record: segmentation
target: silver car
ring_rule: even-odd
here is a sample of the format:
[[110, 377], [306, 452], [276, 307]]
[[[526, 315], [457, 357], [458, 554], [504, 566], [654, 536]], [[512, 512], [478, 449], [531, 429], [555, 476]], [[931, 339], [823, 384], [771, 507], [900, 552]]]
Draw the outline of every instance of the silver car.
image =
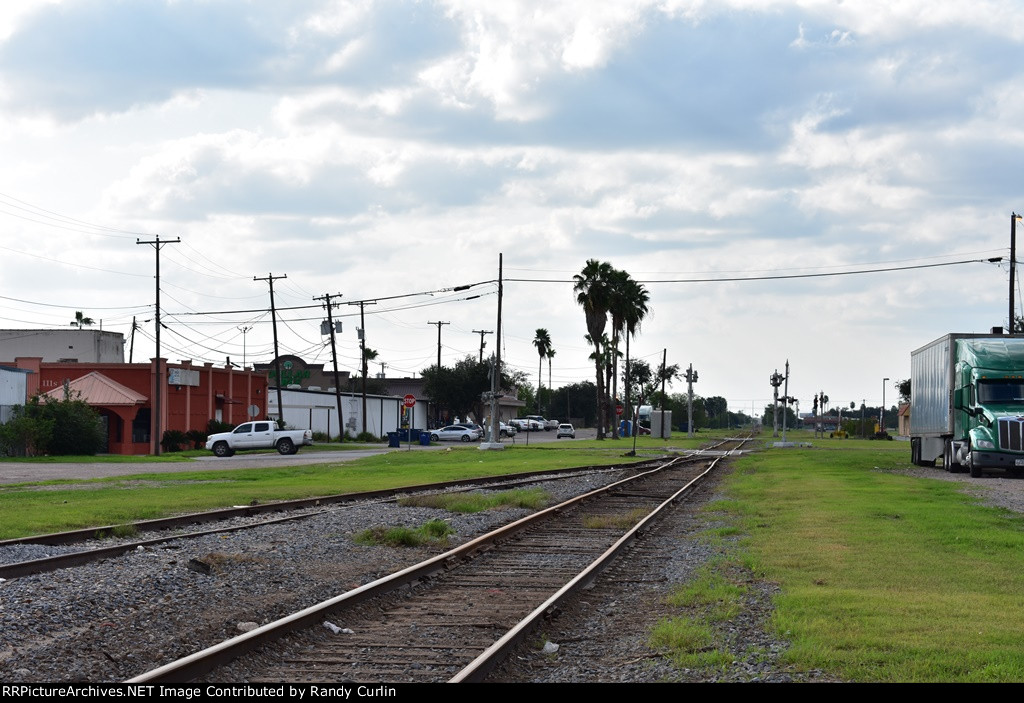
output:
[[575, 438], [575, 431], [573, 425], [567, 423], [563, 423], [558, 425], [556, 439], [564, 437]]
[[481, 435], [478, 430], [469, 428], [461, 425], [454, 425], [431, 431], [430, 437], [432, 441], [458, 441], [467, 442], [479, 440]]

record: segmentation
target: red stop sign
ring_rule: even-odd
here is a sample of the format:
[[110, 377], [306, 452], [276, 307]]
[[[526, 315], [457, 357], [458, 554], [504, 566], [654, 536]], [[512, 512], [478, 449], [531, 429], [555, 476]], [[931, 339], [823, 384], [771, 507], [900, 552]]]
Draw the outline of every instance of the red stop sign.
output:
[[410, 408], [414, 407], [416, 403], [416, 399], [414, 395], [410, 394], [406, 394], [404, 397], [404, 405], [406, 408]]
[[616, 408], [616, 414], [618, 415], [622, 415], [624, 411], [624, 409], [623, 405], [617, 403]]

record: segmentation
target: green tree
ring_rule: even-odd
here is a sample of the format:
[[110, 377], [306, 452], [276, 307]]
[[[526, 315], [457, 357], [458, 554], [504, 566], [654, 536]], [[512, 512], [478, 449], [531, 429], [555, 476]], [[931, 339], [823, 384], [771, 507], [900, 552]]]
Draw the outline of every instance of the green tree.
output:
[[610, 304], [614, 270], [609, 263], [589, 259], [582, 271], [574, 276], [574, 290], [577, 302], [584, 310], [589, 340], [594, 347], [594, 352], [591, 357], [595, 364], [597, 415], [597, 438], [604, 440], [608, 405], [604, 382], [604, 355], [602, 347]]
[[546, 357], [548, 361], [549, 371], [549, 380], [547, 396], [547, 400], [545, 404], [546, 412], [550, 412], [550, 398], [553, 387], [551, 379], [552, 375], [552, 359], [556, 353], [553, 348], [549, 348], [546, 354]]
[[25, 456], [29, 457], [47, 454], [53, 429], [53, 420], [43, 416], [39, 397], [35, 396], [24, 405], [14, 406], [8, 421], [0, 426], [0, 453], [11, 456]]
[[717, 428], [727, 426], [729, 421], [727, 416], [728, 404], [724, 397], [717, 396], [713, 396], [704, 399], [704, 406], [709, 417], [710, 425]]
[[538, 367], [538, 374], [537, 397], [538, 401], [537, 408], [537, 414], [541, 414], [539, 400], [541, 396], [542, 376], [542, 368], [543, 360], [547, 357], [552, 345], [551, 339], [548, 330], [544, 328], [538, 328], [535, 333], [535, 337], [532, 343], [537, 350], [539, 356]]
[[[482, 394], [491, 389], [491, 361], [480, 362], [476, 357], [469, 355], [451, 367], [431, 365], [420, 373], [424, 381], [424, 391], [429, 398], [441, 408], [449, 411], [452, 416], [463, 416], [475, 412], [480, 418], [486, 414], [483, 410]], [[527, 385], [525, 377], [520, 374], [502, 373], [499, 388], [512, 389]]]
[[76, 311], [75, 316], [75, 320], [71, 321], [70, 326], [76, 326], [80, 331], [84, 325], [94, 325], [94, 320], [90, 317], [84, 316], [82, 311]]
[[590, 427], [595, 425], [597, 418], [596, 388], [594, 382], [587, 381], [579, 383], [571, 384], [561, 387], [553, 392], [550, 407], [552, 415], [558, 418], [562, 418], [566, 421], [581, 420], [583, 426]]
[[[688, 393], [670, 393], [664, 405], [665, 409], [671, 411], [675, 425], [682, 428], [688, 419]], [[705, 408], [705, 400], [700, 396], [694, 393], [693, 400], [693, 423], [695, 428], [706, 427], [710, 425]]]
[[[786, 405], [785, 409], [786, 425], [789, 429], [797, 428], [797, 417], [792, 407]], [[774, 410], [772, 404], [768, 404], [765, 408], [762, 420], [762, 424], [766, 427], [773, 425]], [[783, 424], [780, 417], [778, 425], [781, 430]], [[783, 403], [779, 403], [780, 412], [783, 407]]]
[[895, 385], [900, 397], [900, 401], [904, 403], [909, 403], [911, 396], [911, 379], [907, 379], [895, 382]]
[[99, 414], [90, 406], [79, 398], [74, 398], [65, 382], [63, 399], [57, 400], [47, 396], [31, 398], [25, 405], [14, 407], [11, 421], [0, 427], [0, 439], [5, 453], [29, 456], [44, 454], [61, 455], [93, 455], [103, 447], [105, 438]]
[[645, 287], [630, 277], [626, 279], [623, 297], [628, 304], [624, 304], [624, 325], [626, 336], [625, 378], [626, 411], [632, 413], [632, 402], [631, 385], [628, 380], [631, 374], [630, 345], [631, 338], [639, 331], [642, 322], [650, 312], [649, 305], [649, 294]]

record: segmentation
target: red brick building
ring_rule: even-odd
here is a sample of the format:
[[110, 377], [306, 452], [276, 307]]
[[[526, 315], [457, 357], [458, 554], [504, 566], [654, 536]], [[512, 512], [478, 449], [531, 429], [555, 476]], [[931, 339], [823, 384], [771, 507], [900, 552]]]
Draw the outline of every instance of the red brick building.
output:
[[216, 368], [210, 362], [196, 367], [189, 362], [170, 364], [161, 359], [160, 428], [154, 428], [153, 400], [156, 396], [157, 370], [156, 359], [147, 364], [43, 362], [40, 357], [19, 357], [7, 365], [30, 371], [27, 380], [27, 395], [46, 394], [62, 398], [65, 382], [73, 394], [92, 406], [100, 413], [107, 430], [107, 452], [115, 454], [155, 454], [157, 444], [165, 430], [205, 430], [210, 419], [237, 425], [251, 417], [265, 418], [267, 410], [267, 375], [263, 372], [239, 370], [230, 367]]

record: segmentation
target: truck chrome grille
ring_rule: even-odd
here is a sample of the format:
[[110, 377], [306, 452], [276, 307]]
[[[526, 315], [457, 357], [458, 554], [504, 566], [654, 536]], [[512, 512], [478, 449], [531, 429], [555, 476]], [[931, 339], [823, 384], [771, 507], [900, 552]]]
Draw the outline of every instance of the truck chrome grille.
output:
[[999, 448], [1003, 450], [1016, 451], [1024, 451], [1024, 418], [1011, 418], [998, 418], [998, 438]]

